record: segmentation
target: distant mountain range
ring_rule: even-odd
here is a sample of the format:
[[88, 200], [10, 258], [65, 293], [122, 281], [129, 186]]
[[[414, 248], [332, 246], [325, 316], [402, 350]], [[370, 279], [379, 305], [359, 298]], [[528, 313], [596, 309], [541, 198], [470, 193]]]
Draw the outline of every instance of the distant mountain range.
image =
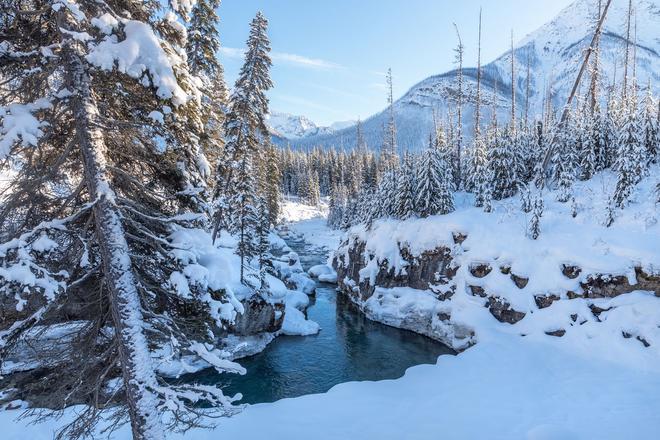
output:
[[355, 125], [356, 121], [348, 121], [336, 122], [329, 126], [320, 126], [304, 116], [296, 115], [274, 111], [268, 117], [267, 124], [276, 143], [281, 143], [285, 144], [291, 141], [296, 141], [307, 138], [322, 135], [330, 135], [338, 131]]
[[[540, 114], [546, 97], [550, 97], [555, 108], [561, 108], [570, 92], [585, 51], [592, 38], [598, 0], [577, 0], [551, 21], [523, 39], [514, 49], [517, 113], [521, 114], [525, 107], [527, 70], [528, 62], [530, 67], [530, 118]], [[455, 104], [457, 71], [454, 70], [427, 78], [414, 86], [394, 104], [399, 149], [418, 149], [424, 146], [432, 129], [434, 112], [445, 119], [449, 109], [454, 110]], [[645, 86], [649, 83], [657, 95], [660, 82], [660, 0], [635, 0], [636, 38], [631, 43], [637, 59], [636, 72], [639, 84]], [[628, 0], [613, 0], [608, 14], [600, 44], [603, 88], [622, 79]], [[511, 101], [511, 51], [507, 51], [494, 61], [483, 66], [482, 91], [484, 111], [482, 121], [487, 122], [495, 107], [499, 120], [507, 120], [510, 113]], [[274, 127], [282, 136], [280, 143], [288, 143], [295, 147], [330, 146], [352, 148], [356, 144], [355, 128], [331, 129], [313, 126], [307, 130], [303, 129], [305, 118], [293, 117], [280, 129]], [[473, 113], [476, 94], [476, 68], [463, 68], [465, 94], [467, 102], [464, 107], [464, 133], [470, 136], [473, 129]], [[370, 148], [378, 148], [382, 142], [383, 127], [389, 114], [385, 110], [363, 121], [363, 132]], [[584, 84], [588, 84], [589, 78], [585, 76]]]

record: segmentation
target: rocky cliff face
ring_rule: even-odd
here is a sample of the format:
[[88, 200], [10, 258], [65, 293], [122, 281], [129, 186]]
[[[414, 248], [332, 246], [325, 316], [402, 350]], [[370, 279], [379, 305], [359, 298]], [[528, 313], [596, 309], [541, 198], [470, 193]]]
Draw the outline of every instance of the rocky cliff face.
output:
[[[456, 308], [453, 298], [458, 289], [464, 289], [466, 294], [487, 309], [498, 322], [514, 325], [534, 311], [549, 307], [556, 301], [585, 300], [611, 298], [638, 290], [652, 291], [660, 298], [660, 276], [647, 273], [641, 268], [635, 268], [636, 279], [632, 281], [626, 276], [597, 273], [584, 275], [580, 267], [566, 265], [557, 269], [565, 278], [576, 279], [581, 275], [580, 289], [559, 294], [535, 294], [521, 304], [529, 304], [528, 307], [513, 306], [508, 300], [497, 295], [480, 286], [478, 281], [489, 276], [502, 276], [511, 278], [511, 288], [520, 290], [520, 295], [531, 295], [523, 290], [531, 280], [512, 272], [509, 266], [496, 266], [489, 264], [473, 264], [461, 269], [454, 257], [457, 248], [439, 247], [414, 256], [405, 245], [398, 243], [399, 259], [404, 261], [405, 270], [396, 271], [391, 262], [384, 260], [380, 261], [366, 250], [366, 243], [354, 237], [343, 243], [333, 260], [333, 266], [337, 272], [340, 291], [351, 299], [369, 318], [394, 326], [414, 331], [440, 341], [460, 351], [476, 343], [475, 327], [463, 318], [455, 319], [452, 315]], [[421, 307], [403, 306], [392, 312], [392, 297], [397, 298], [396, 288], [408, 288], [426, 292], [426, 296], [418, 295], [418, 299], [435, 301], [432, 306]], [[467, 236], [454, 233], [454, 243], [458, 248]], [[595, 320], [603, 310], [591, 303], [590, 308]], [[545, 333], [555, 336], [563, 336], [566, 329], [558, 328]]]

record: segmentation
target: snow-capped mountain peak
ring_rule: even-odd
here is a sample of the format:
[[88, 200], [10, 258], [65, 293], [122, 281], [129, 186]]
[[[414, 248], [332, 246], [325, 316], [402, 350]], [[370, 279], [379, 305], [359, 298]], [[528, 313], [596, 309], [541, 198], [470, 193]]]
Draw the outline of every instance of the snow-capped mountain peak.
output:
[[297, 140], [318, 135], [325, 135], [334, 133], [335, 131], [344, 129], [355, 125], [355, 121], [344, 121], [336, 122], [327, 127], [321, 126], [304, 116], [274, 111], [268, 117], [267, 124], [273, 136], [280, 139], [293, 140]]
[[[598, 0], [576, 0], [553, 19], [523, 39], [514, 50], [514, 60], [516, 68], [516, 114], [523, 116], [526, 100], [527, 63], [530, 67], [529, 88], [529, 117], [534, 118], [543, 111], [545, 100], [549, 98], [556, 110], [563, 107], [573, 85], [585, 51], [591, 41], [598, 12]], [[399, 146], [401, 150], [423, 148], [434, 125], [434, 113], [444, 118], [449, 113], [455, 111], [455, 97], [457, 93], [456, 71], [450, 71], [421, 80], [394, 104]], [[639, 85], [650, 84], [656, 95], [660, 89], [660, 0], [634, 0], [634, 30], [631, 30], [631, 56], [636, 60], [634, 70]], [[602, 93], [615, 79], [619, 85], [623, 78], [624, 50], [626, 43], [626, 25], [628, 14], [628, 0], [613, 0], [607, 15], [600, 41], [600, 81]], [[511, 110], [511, 52], [503, 47], [503, 55], [483, 67], [482, 84], [482, 122], [489, 121], [491, 109], [496, 109], [499, 120], [507, 120]], [[298, 139], [293, 145], [305, 148], [312, 145], [335, 146], [355, 146], [355, 129], [350, 128]], [[469, 66], [469, 59], [464, 70], [464, 85], [463, 134], [469, 137], [473, 129], [473, 112], [476, 94], [476, 68]], [[382, 111], [363, 122], [363, 131], [367, 144], [372, 148], [378, 148], [382, 143], [384, 125], [388, 117], [388, 111]], [[584, 76], [583, 85], [588, 83], [590, 77]]]

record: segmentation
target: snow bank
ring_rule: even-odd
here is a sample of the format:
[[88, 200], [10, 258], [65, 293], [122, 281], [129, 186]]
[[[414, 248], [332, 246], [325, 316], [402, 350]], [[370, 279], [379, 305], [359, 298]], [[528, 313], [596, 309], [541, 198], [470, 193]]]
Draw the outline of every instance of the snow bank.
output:
[[[355, 438], [389, 440], [411, 439], [418, 440], [445, 438], [455, 439], [588, 440], [596, 438], [606, 440], [629, 438], [644, 440], [655, 439], [660, 428], [660, 375], [589, 357], [591, 352], [567, 351], [557, 338], [541, 341], [503, 335], [500, 339], [480, 344], [457, 356], [440, 356], [437, 365], [423, 365], [410, 368], [401, 379], [375, 382], [351, 382], [336, 386], [327, 393], [250, 406], [237, 416], [221, 420], [215, 430], [193, 430], [184, 434], [168, 434], [171, 439], [208, 440], [222, 436], [228, 438], [267, 438], [277, 440], [308, 438], [331, 440]], [[62, 420], [35, 425], [15, 421], [21, 411], [0, 411], [0, 424], [3, 428], [3, 438], [10, 440], [29, 438], [36, 440], [51, 439], [55, 427], [75, 418], [77, 407], [66, 410]], [[130, 438], [130, 428], [124, 425], [112, 438], [124, 440]]]
[[[590, 322], [599, 319], [594, 313], [581, 313], [579, 308], [600, 307], [598, 300], [585, 303], [570, 299], [570, 305], [538, 305], [537, 298], [564, 300], [581, 296], [594, 279], [619, 277], [621, 284], [637, 285], [637, 275], [651, 277], [660, 275], [660, 228], [654, 191], [660, 167], [654, 166], [649, 176], [636, 188], [630, 207], [618, 212], [615, 223], [609, 229], [601, 225], [605, 202], [615, 183], [614, 176], [605, 172], [590, 181], [576, 183], [577, 218], [572, 218], [568, 204], [556, 203], [553, 192], [545, 195], [546, 208], [541, 224], [542, 233], [537, 241], [525, 236], [527, 217], [517, 208], [518, 200], [510, 199], [495, 203], [493, 213], [488, 214], [472, 206], [471, 196], [463, 194], [458, 198], [456, 211], [448, 215], [403, 221], [377, 220], [369, 232], [360, 226], [353, 228], [336, 254], [341, 267], [349, 268], [351, 258], [361, 258], [359, 276], [341, 280], [347, 290], [358, 291], [357, 283], [376, 284], [376, 278], [385, 276], [392, 282], [393, 275], [404, 278], [414, 269], [411, 265], [424, 255], [444, 249], [451, 267], [443, 269], [444, 273], [454, 270], [452, 275], [435, 274], [448, 279], [426, 279], [429, 290], [421, 291], [404, 287], [378, 288], [364, 302], [359, 295], [351, 295], [370, 318], [430, 335], [460, 350], [486, 337], [494, 326], [510, 326], [512, 332], [523, 334], [563, 331], [586, 320]], [[516, 325], [502, 324], [488, 310], [499, 306], [494, 301], [501, 303], [504, 310], [518, 313], [506, 321]], [[644, 303], [654, 311], [660, 299], [652, 298]], [[637, 335], [636, 331], [616, 327], [613, 332]], [[354, 254], [360, 245], [365, 248], [358, 257]], [[649, 338], [655, 337], [651, 327], [646, 328]], [[580, 318], [578, 323], [569, 318], [577, 314]], [[556, 323], [549, 322], [547, 317], [557, 317]], [[638, 323], [631, 314], [631, 327]]]

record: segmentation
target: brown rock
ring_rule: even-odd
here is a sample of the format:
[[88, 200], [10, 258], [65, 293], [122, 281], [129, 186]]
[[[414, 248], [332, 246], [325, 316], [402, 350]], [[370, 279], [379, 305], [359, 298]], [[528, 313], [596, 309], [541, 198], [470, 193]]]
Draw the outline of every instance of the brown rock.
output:
[[524, 277], [520, 277], [512, 273], [510, 274], [511, 278], [515, 285], [520, 289], [521, 289], [525, 288], [529, 281], [529, 279]]
[[474, 286], [470, 285], [469, 287], [473, 296], [479, 296], [484, 298], [488, 296], [487, 295], [484, 288], [480, 286]]
[[471, 264], [469, 268], [471, 274], [476, 277], [479, 278], [483, 278], [486, 276], [492, 271], [492, 267], [488, 264]]
[[564, 264], [563, 266], [562, 264], [562, 273], [568, 278], [572, 279], [576, 279], [580, 274], [582, 270], [582, 269], [576, 266], [573, 266]]
[[556, 295], [552, 294], [554, 295], [548, 295], [546, 296], [542, 295], [538, 295], [534, 297], [537, 307], [540, 309], [546, 308], [550, 306], [555, 301], [559, 300], [560, 298]]
[[461, 233], [455, 232], [453, 234], [452, 232], [454, 243], [457, 244], [461, 244], [467, 239], [467, 235]]
[[494, 297], [489, 297], [488, 301], [487, 306], [492, 315], [501, 322], [506, 322], [512, 324], [514, 324], [519, 321], [525, 317], [525, 313], [517, 311], [511, 308], [510, 304], [504, 300], [500, 298]]

